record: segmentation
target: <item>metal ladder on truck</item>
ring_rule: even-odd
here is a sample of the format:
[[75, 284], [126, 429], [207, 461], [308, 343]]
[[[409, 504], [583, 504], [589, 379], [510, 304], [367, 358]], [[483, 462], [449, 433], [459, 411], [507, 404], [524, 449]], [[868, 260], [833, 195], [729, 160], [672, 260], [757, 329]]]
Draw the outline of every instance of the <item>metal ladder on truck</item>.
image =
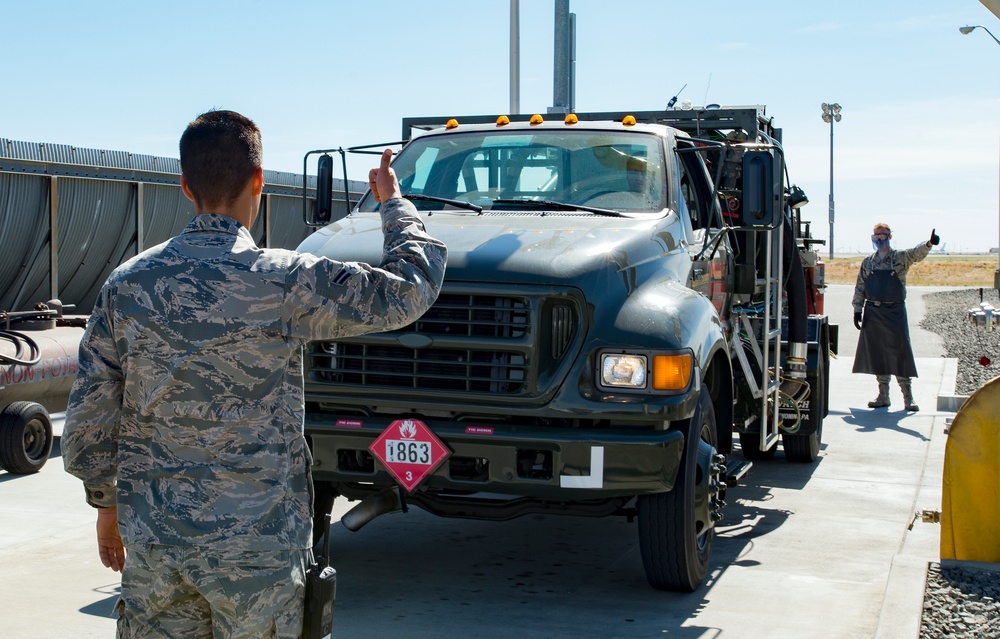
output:
[[[763, 244], [764, 256], [763, 277], [757, 279], [756, 286], [763, 294], [762, 309], [755, 313], [741, 312], [737, 314], [738, 328], [733, 331], [731, 349], [736, 354], [753, 398], [760, 403], [761, 426], [758, 448], [762, 452], [769, 450], [776, 445], [780, 435], [781, 346], [783, 305], [783, 280], [781, 250], [783, 245], [784, 223], [779, 221], [774, 228], [768, 227], [745, 229], [753, 239], [752, 245]], [[746, 350], [738, 343], [741, 333], [748, 337], [746, 342], [754, 361], [750, 363]]]

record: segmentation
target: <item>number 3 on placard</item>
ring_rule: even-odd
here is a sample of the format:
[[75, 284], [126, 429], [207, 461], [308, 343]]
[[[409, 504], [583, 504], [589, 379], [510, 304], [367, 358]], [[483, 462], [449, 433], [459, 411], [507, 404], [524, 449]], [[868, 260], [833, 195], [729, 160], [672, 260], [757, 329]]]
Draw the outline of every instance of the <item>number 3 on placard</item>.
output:
[[411, 471], [407, 471], [406, 474], [406, 478], [408, 482], [412, 481], [413, 479], [413, 475]]

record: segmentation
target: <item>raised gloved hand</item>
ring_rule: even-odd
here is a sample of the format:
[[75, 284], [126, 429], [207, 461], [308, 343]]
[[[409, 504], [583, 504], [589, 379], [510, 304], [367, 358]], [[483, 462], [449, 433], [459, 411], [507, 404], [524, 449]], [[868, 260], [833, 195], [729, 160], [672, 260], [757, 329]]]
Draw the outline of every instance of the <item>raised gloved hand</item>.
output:
[[854, 314], [854, 324], [857, 329], [861, 331], [862, 325], [862, 312], [856, 311]]
[[940, 242], [940, 238], [936, 233], [936, 228], [931, 230], [933, 231], [932, 232], [929, 241], [931, 245], [938, 245]]

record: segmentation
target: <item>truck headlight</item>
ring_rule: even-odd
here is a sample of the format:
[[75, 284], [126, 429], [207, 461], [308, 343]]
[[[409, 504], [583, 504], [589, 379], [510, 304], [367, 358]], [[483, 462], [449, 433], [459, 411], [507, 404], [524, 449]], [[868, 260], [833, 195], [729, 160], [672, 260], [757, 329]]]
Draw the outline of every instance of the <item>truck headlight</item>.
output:
[[646, 352], [636, 353], [604, 352], [599, 355], [600, 371], [600, 386], [606, 388], [652, 392], [659, 391], [673, 392], [685, 390], [690, 386], [695, 360], [690, 352], [685, 351], [677, 353], [668, 353]]
[[601, 375], [602, 383], [607, 386], [638, 388], [645, 388], [647, 360], [645, 356], [639, 355], [618, 355], [606, 354], [602, 356]]

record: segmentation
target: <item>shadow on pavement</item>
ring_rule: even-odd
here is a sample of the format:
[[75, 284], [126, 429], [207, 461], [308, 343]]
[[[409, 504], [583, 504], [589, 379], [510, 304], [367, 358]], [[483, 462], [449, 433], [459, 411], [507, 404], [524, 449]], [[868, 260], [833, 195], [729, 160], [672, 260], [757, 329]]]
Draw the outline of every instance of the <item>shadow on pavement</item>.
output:
[[87, 605], [80, 609], [81, 613], [93, 616], [105, 618], [109, 618], [114, 615], [115, 607], [120, 595], [120, 587], [116, 585], [112, 588], [116, 594], [111, 595]]
[[904, 427], [901, 422], [904, 418], [915, 414], [901, 409], [893, 411], [891, 407], [887, 409], [850, 409], [850, 414], [843, 417], [844, 424], [855, 426], [858, 432], [873, 432], [877, 430], [893, 430], [903, 434], [910, 435], [923, 441], [930, 441], [927, 436], [917, 430]]

